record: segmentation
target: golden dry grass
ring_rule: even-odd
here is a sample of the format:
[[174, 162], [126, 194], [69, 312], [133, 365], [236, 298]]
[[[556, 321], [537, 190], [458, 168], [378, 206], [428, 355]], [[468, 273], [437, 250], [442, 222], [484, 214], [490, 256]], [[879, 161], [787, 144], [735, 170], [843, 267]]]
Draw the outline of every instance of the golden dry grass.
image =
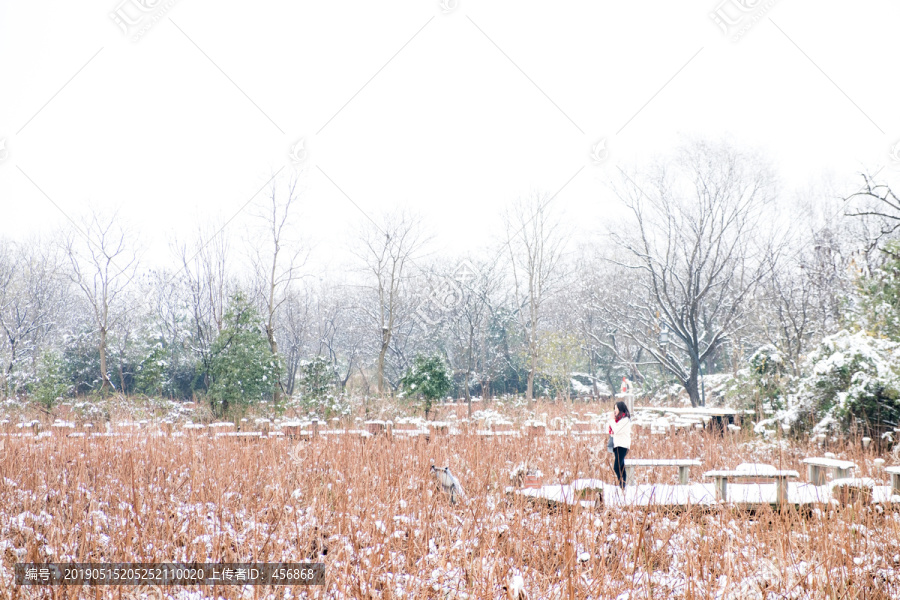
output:
[[[134, 592], [124, 588], [49, 588], [27, 595], [11, 583], [15, 562], [248, 562], [320, 560], [328, 565], [325, 588], [269, 588], [209, 587], [188, 598], [277, 598], [298, 596], [348, 598], [505, 598], [512, 574], [520, 572], [530, 598], [820, 598], [867, 599], [900, 597], [900, 519], [896, 512], [858, 505], [802, 513], [763, 508], [753, 514], [734, 510], [557, 510], [530, 504], [506, 493], [511, 468], [526, 461], [542, 470], [546, 482], [567, 482], [580, 476], [613, 480], [604, 438], [549, 437], [486, 440], [470, 434], [415, 439], [324, 435], [310, 441], [270, 440], [248, 443], [204, 437], [157, 437], [143, 431], [121, 438], [5, 438], [0, 457], [0, 600], [29, 597], [66, 598], [117, 598]], [[691, 472], [693, 482], [707, 469], [730, 468], [742, 462], [764, 462], [806, 473], [799, 460], [822, 451], [813, 445], [762, 443], [739, 433], [721, 437], [700, 430], [665, 436], [636, 435], [630, 457], [701, 458], [704, 466]], [[429, 475], [430, 461], [451, 467], [466, 491], [467, 502], [452, 507]], [[881, 477], [871, 466], [875, 455], [850, 444], [829, 450], [860, 465], [860, 474]], [[676, 469], [637, 470], [641, 482], [676, 483]], [[554, 415], [573, 410], [571, 406], [547, 406]], [[189, 588], [165, 588], [173, 597]]]

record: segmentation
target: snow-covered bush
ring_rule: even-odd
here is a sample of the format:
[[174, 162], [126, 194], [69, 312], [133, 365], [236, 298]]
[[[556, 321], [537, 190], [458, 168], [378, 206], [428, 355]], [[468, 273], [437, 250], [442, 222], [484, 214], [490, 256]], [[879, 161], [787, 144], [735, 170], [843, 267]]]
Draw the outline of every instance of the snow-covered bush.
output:
[[33, 399], [49, 411], [62, 399], [71, 395], [71, 391], [64, 375], [62, 359], [57, 352], [49, 351], [42, 355], [38, 364], [36, 380], [30, 391]]
[[770, 385], [775, 382], [784, 373], [784, 359], [780, 351], [772, 344], [766, 344], [758, 349], [751, 357], [749, 362], [753, 373], [757, 376], [764, 385]]
[[725, 396], [727, 404], [737, 408], [753, 409], [759, 413], [765, 410], [784, 410], [786, 402], [785, 397], [792, 382], [790, 375], [786, 369], [783, 355], [773, 344], [766, 344], [757, 349], [750, 357], [748, 366], [739, 370], [736, 374], [723, 383], [721, 394]]
[[758, 349], [750, 358], [749, 375], [756, 387], [759, 404], [779, 410], [784, 408], [783, 396], [785, 391], [784, 387], [788, 380], [785, 368], [785, 361], [780, 351], [773, 344], [766, 344]]
[[853, 333], [843, 330], [823, 339], [808, 356], [803, 370], [805, 375], [797, 382], [794, 394], [790, 395], [788, 410], [784, 417], [788, 424], [818, 422], [818, 429], [837, 426], [847, 428], [854, 426], [876, 431], [897, 425], [900, 414], [900, 343], [873, 337], [864, 332]]
[[432, 356], [428, 357], [420, 355], [416, 357], [413, 364], [400, 380], [401, 396], [407, 398], [416, 398], [420, 400], [427, 419], [434, 402], [445, 396], [450, 389], [451, 383], [446, 364], [440, 356]]
[[900, 339], [900, 258], [900, 242], [892, 241], [887, 244], [882, 254], [883, 262], [872, 270], [867, 276], [859, 278], [857, 282], [858, 302], [853, 318], [861, 327], [874, 334], [896, 340]]
[[237, 292], [231, 298], [224, 320], [224, 326], [212, 345], [212, 358], [210, 366], [211, 381], [208, 394], [211, 401], [211, 406], [218, 416], [227, 414], [230, 406], [236, 407], [255, 403], [269, 396], [272, 392], [279, 373], [279, 364], [272, 354], [265, 335], [259, 324], [261, 320], [257, 310], [243, 294]]
[[302, 405], [312, 413], [324, 418], [329, 418], [335, 413], [340, 413], [344, 411], [343, 403], [336, 400], [334, 392], [335, 370], [330, 360], [324, 356], [316, 355], [312, 359], [300, 361], [298, 381], [301, 394], [300, 399]]

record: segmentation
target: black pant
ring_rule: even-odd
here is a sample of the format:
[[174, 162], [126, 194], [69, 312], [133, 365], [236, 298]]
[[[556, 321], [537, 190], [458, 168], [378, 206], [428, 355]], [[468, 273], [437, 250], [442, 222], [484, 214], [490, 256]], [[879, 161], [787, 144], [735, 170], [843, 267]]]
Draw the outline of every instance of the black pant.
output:
[[626, 474], [624, 460], [629, 448], [621, 447], [614, 447], [614, 471], [619, 484], [624, 490], [626, 483]]

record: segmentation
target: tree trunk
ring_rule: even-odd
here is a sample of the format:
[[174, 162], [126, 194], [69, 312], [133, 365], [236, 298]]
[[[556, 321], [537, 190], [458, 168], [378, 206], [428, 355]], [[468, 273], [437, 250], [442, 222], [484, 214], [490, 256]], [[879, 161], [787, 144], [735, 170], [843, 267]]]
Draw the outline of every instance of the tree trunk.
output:
[[[530, 366], [527, 383], [526, 398], [528, 400], [529, 408], [533, 408], [534, 390], [534, 382], [536, 370], [536, 345], [533, 338], [530, 344]], [[532, 336], [536, 335], [533, 332]]]
[[345, 390], [353, 369], [353, 362], [352, 358], [349, 362], [348, 368], [346, 374], [340, 381], [340, 391], [342, 394]]
[[[274, 328], [271, 323], [271, 317], [270, 322], [266, 327], [266, 331], [271, 351], [273, 357], [277, 362], [278, 352], [278, 345], [274, 333]], [[273, 400], [275, 404], [279, 404], [283, 395], [283, 388], [281, 380], [281, 374], [279, 373], [275, 380], [275, 384], [273, 394]]]
[[16, 357], [17, 344], [11, 339], [10, 342], [11, 350], [10, 361], [4, 377], [3, 386], [5, 397], [11, 397], [15, 392], [12, 378]]
[[384, 371], [384, 360], [386, 352], [387, 347], [383, 344], [379, 354], [377, 364], [377, 390], [379, 394], [383, 395]]
[[697, 365], [692, 364], [690, 377], [684, 384], [684, 386], [689, 395], [692, 407], [696, 408], [702, 405], [699, 387], [699, 370]]
[[611, 371], [607, 371], [605, 375], [606, 380], [610, 390], [611, 396], [614, 400], [615, 396], [616, 383], [612, 376]]
[[534, 372], [533, 368], [529, 370], [527, 378], [526, 398], [528, 402], [530, 408], [533, 404], [533, 392]]
[[379, 393], [383, 398], [384, 394], [384, 365], [386, 353], [389, 347], [390, 341], [390, 331], [383, 329], [382, 332], [382, 342], [377, 363], [377, 388]]
[[99, 352], [101, 377], [101, 392], [107, 392], [110, 386], [110, 383], [107, 372], [107, 359], [106, 355], [107, 343], [107, 332], [105, 327], [101, 327], [100, 330]]
[[121, 362], [118, 365], [118, 372], [120, 380], [120, 390], [122, 394], [125, 394], [125, 386], [124, 371]]

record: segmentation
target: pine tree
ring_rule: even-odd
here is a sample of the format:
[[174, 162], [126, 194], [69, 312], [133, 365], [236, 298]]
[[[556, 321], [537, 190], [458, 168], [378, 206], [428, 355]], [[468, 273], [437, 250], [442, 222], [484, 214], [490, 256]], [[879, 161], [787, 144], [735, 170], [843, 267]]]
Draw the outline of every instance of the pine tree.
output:
[[413, 365], [400, 380], [400, 385], [405, 395], [417, 398], [421, 401], [427, 418], [435, 400], [442, 398], [451, 389], [451, 383], [446, 366], [441, 357], [437, 356], [428, 357], [420, 355], [415, 358]]
[[230, 406], [251, 404], [270, 396], [273, 392], [278, 372], [278, 366], [271, 352], [259, 313], [239, 291], [231, 297], [225, 316], [223, 328], [213, 343], [210, 373], [211, 379], [209, 394], [213, 411], [225, 416]]

